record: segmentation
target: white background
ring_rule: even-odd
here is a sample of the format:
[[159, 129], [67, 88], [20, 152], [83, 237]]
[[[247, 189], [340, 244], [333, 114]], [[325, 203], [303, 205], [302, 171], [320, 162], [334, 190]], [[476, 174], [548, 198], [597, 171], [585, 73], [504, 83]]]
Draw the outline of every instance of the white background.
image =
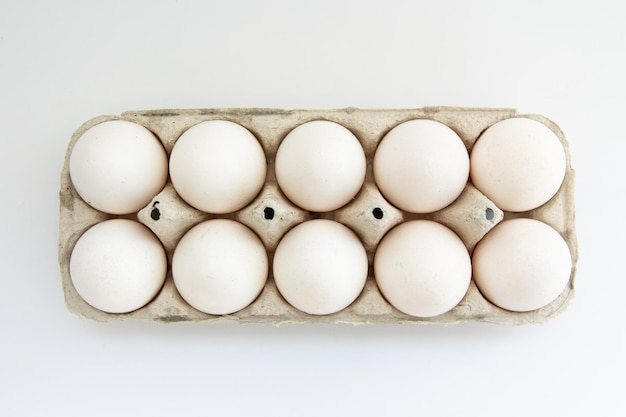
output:
[[[626, 334], [625, 212], [623, 206], [626, 154], [624, 123], [626, 119], [626, 13], [622, 2], [590, 1], [441, 2], [361, 1], [252, 1], [208, 2], [170, 1], [36, 2], [0, 1], [0, 92], [2, 285], [0, 291], [0, 416], [263, 415], [317, 416], [342, 415], [626, 416], [624, 389]], [[568, 136], [577, 176], [577, 223], [580, 246], [576, 300], [564, 314], [543, 325], [510, 327], [482, 324], [441, 326], [251, 325], [168, 325], [132, 322], [101, 324], [75, 317], [64, 308], [57, 257], [59, 175], [69, 137], [84, 121], [99, 115], [139, 109], [220, 107], [332, 108], [345, 107], [398, 108], [436, 105], [514, 107], [523, 112], [542, 114], [556, 121]]]

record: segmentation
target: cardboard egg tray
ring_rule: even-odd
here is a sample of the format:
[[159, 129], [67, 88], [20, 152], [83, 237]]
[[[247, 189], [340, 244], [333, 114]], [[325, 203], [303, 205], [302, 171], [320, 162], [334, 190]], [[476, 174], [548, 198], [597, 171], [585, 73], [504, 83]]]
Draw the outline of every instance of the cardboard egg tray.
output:
[[[434, 322], [448, 324], [471, 321], [478, 321], [514, 325], [542, 322], [562, 311], [573, 297], [577, 252], [574, 222], [573, 171], [566, 139], [557, 125], [543, 116], [518, 114], [512, 109], [434, 108], [416, 109], [363, 110], [351, 108], [334, 110], [218, 109], [130, 111], [117, 116], [101, 116], [86, 122], [72, 135], [61, 176], [59, 258], [66, 305], [75, 314], [98, 321], [135, 319], [168, 322], [190, 321], [197, 322], [284, 323], [316, 323], [323, 322], [360, 324], [373, 323]], [[170, 266], [175, 247], [185, 232], [198, 223], [215, 218], [228, 218], [243, 223], [257, 233], [265, 245], [271, 265], [274, 250], [284, 234], [299, 223], [316, 218], [332, 219], [349, 227], [359, 236], [368, 254], [369, 274], [365, 287], [359, 297], [349, 306], [340, 312], [323, 316], [308, 315], [289, 305], [278, 292], [270, 270], [267, 282], [259, 297], [249, 306], [233, 314], [222, 316], [213, 316], [200, 312], [186, 303], [176, 290], [169, 267], [164, 286], [155, 298], [145, 306], [133, 312], [121, 314], [105, 313], [90, 306], [77, 294], [70, 277], [69, 262], [73, 247], [81, 234], [93, 225], [108, 219], [121, 217], [139, 221], [152, 230], [166, 249]], [[457, 233], [471, 254], [475, 244], [502, 219], [525, 217], [540, 220], [557, 230], [567, 243], [573, 260], [570, 281], [560, 296], [547, 306], [530, 312], [511, 312], [493, 305], [483, 297], [472, 280], [468, 292], [459, 304], [447, 313], [431, 318], [419, 318], [406, 315], [392, 307], [379, 292], [373, 274], [372, 261], [377, 245], [387, 231], [402, 222], [415, 219], [430, 219], [445, 225]], [[85, 203], [73, 187], [69, 174], [69, 157], [76, 140], [89, 128], [99, 123], [116, 119], [132, 121], [148, 128], [160, 139], [169, 155], [177, 139], [184, 131], [200, 122], [210, 120], [228, 120], [242, 125], [254, 134], [265, 150], [268, 166], [266, 182], [258, 196], [242, 210], [225, 215], [213, 215], [194, 209], [180, 198], [169, 180], [165, 188], [143, 209], [134, 215], [116, 216], [100, 212]], [[461, 196], [448, 207], [434, 213], [416, 214], [401, 211], [385, 200], [377, 188], [372, 173], [372, 163], [377, 144], [390, 129], [405, 121], [421, 118], [436, 120], [451, 128], [459, 135], [470, 153], [475, 142], [483, 131], [500, 120], [521, 116], [537, 120], [553, 130], [564, 146], [567, 160], [565, 179], [557, 194], [542, 207], [523, 213], [504, 212], [468, 182]], [[296, 126], [312, 120], [327, 120], [337, 122], [352, 131], [362, 144], [367, 160], [367, 172], [365, 182], [357, 196], [346, 206], [328, 213], [309, 212], [294, 205], [281, 192], [275, 179], [274, 160], [280, 141]]]

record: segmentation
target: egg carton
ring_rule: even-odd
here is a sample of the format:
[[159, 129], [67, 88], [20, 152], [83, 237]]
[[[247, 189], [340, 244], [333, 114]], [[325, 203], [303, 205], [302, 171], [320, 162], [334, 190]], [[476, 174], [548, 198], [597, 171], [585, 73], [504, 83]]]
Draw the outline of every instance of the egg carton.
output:
[[[103, 116], [87, 121], [72, 135], [61, 176], [60, 208], [59, 258], [65, 302], [70, 311], [80, 316], [99, 321], [124, 320], [147, 320], [159, 322], [197, 322], [284, 323], [407, 323], [411, 322], [448, 324], [474, 321], [514, 325], [543, 322], [561, 312], [573, 298], [575, 266], [578, 255], [574, 224], [574, 172], [571, 166], [568, 145], [562, 132], [555, 123], [540, 115], [520, 115], [513, 109], [427, 107], [419, 109], [360, 109], [352, 108], [333, 110], [219, 109], [128, 111], [118, 116]], [[416, 219], [429, 219], [449, 227], [461, 238], [470, 254], [484, 235], [502, 220], [521, 217], [539, 220], [554, 228], [565, 240], [572, 256], [572, 268], [569, 283], [555, 300], [540, 309], [527, 312], [508, 311], [489, 302], [480, 292], [472, 279], [467, 293], [458, 305], [446, 313], [434, 317], [422, 318], [407, 315], [394, 308], [382, 295], [373, 276], [373, 257], [378, 244], [386, 233], [400, 223]], [[318, 218], [331, 219], [347, 226], [359, 236], [368, 255], [369, 273], [364, 289], [352, 304], [337, 313], [326, 315], [309, 315], [298, 310], [286, 302], [277, 289], [271, 270], [263, 290], [254, 302], [236, 313], [218, 316], [203, 313], [188, 305], [175, 288], [171, 272], [171, 263], [174, 250], [181, 237], [192, 227], [204, 221], [216, 218], [232, 219], [249, 227], [260, 237], [267, 251], [270, 263], [280, 239], [293, 227], [305, 221]], [[265, 184], [255, 199], [240, 211], [223, 215], [208, 214], [191, 207], [178, 195], [169, 180], [164, 189], [136, 214], [119, 216], [103, 213], [91, 207], [80, 197], [72, 184], [69, 173], [69, 158], [74, 144], [87, 129], [108, 120], [127, 120], [146, 127], [158, 137], [169, 155], [177, 139], [189, 128], [203, 121], [226, 120], [242, 125], [255, 135], [264, 149], [268, 164]], [[565, 149], [566, 159], [565, 178], [558, 192], [545, 204], [533, 210], [517, 213], [504, 211], [499, 208], [468, 181], [462, 194], [447, 208], [428, 214], [409, 213], [396, 208], [384, 198], [374, 182], [372, 163], [377, 145], [388, 131], [402, 122], [415, 119], [429, 119], [443, 123], [458, 134], [469, 152], [482, 132], [496, 122], [513, 117], [525, 117], [542, 123], [555, 133]], [[72, 249], [81, 235], [93, 225], [112, 218], [125, 218], [138, 221], [153, 231], [165, 248], [170, 266], [163, 287], [154, 299], [143, 307], [130, 313], [114, 314], [101, 311], [87, 304], [78, 294], [72, 283], [69, 266]], [[277, 184], [274, 163], [278, 147], [284, 137], [297, 126], [312, 120], [333, 121], [349, 129], [360, 141], [367, 159], [366, 180], [358, 194], [348, 205], [332, 212], [316, 213], [299, 208], [286, 198]]]

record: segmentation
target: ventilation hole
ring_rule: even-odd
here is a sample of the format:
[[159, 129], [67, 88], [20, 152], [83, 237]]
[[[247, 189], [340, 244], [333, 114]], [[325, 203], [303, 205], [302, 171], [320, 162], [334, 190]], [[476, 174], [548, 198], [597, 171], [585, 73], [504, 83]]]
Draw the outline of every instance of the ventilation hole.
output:
[[384, 215], [384, 214], [381, 208], [377, 207], [372, 210], [372, 214], [374, 218], [378, 219], [382, 219]]
[[494, 211], [490, 208], [486, 208], [485, 212], [485, 216], [487, 220], [492, 220], [494, 217]]
[[158, 221], [160, 218], [160, 212], [158, 208], [155, 206], [160, 203], [157, 201], [155, 201], [152, 206], [153, 208], [151, 211], [150, 216], [154, 221]]
[[264, 218], [268, 220], [272, 220], [274, 217], [275, 213], [274, 209], [270, 207], [266, 207], [264, 210]]

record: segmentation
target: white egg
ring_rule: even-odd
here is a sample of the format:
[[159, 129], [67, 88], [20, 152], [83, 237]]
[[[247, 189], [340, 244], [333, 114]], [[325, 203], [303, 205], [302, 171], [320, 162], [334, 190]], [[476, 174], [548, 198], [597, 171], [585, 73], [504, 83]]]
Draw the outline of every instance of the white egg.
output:
[[161, 142], [148, 129], [135, 123], [121, 120], [114, 120], [101, 123], [89, 129], [77, 140], [70, 155], [69, 170], [71, 180], [76, 190], [83, 200], [93, 207], [101, 211], [114, 214], [127, 214], [139, 211], [146, 206], [155, 195], [164, 188], [167, 178], [167, 156]]
[[100, 310], [111, 313], [126, 313], [142, 307], [154, 298], [164, 284], [167, 268], [167, 260], [165, 251], [159, 240], [148, 228], [137, 222], [124, 219], [114, 219], [99, 223], [87, 230], [79, 239], [73, 249], [70, 260], [70, 272], [71, 280], [77, 292], [87, 303]]
[[358, 139], [346, 128], [336, 123], [328, 121], [311, 121], [298, 126], [289, 133], [280, 144], [276, 157], [276, 173], [277, 181], [281, 189], [290, 200], [300, 207], [310, 211], [325, 212], [340, 208], [352, 200], [359, 191], [365, 179], [366, 163], [364, 152]]
[[552, 198], [559, 189], [565, 176], [566, 160], [564, 148], [555, 133], [540, 122], [525, 118], [512, 118], [498, 122], [486, 130], [479, 138], [473, 148], [470, 157], [471, 165], [470, 176], [473, 184], [500, 208], [507, 211], [518, 212], [530, 210], [542, 205]]
[[274, 280], [280, 293], [291, 305], [308, 314], [323, 315], [337, 312], [347, 307], [356, 299], [363, 289], [367, 278], [368, 262], [365, 250], [357, 236], [347, 227], [334, 221], [318, 219], [302, 223], [288, 232], [279, 243], [274, 256], [273, 267]]
[[502, 222], [489, 232], [478, 244], [473, 253], [473, 269], [475, 282], [482, 294], [494, 304], [508, 310], [522, 312], [538, 309], [548, 304], [558, 297], [565, 288], [570, 278], [572, 263], [571, 257], [567, 244], [557, 232], [549, 226], [537, 220], [519, 218]]
[[181, 296], [193, 307], [208, 314], [217, 315], [231, 314], [244, 308], [254, 301], [264, 287], [268, 274], [268, 258], [264, 247], [257, 235], [245, 226], [232, 220], [216, 219], [200, 223], [186, 233], [175, 248], [172, 264], [172, 272], [175, 285]]
[[402, 312], [415, 317], [432, 317], [445, 313], [457, 305], [463, 298], [468, 290], [471, 279], [471, 264], [470, 257], [462, 241], [453, 231], [438, 223], [425, 220], [417, 220], [403, 223], [393, 229], [383, 238], [376, 251], [374, 261], [374, 275], [380, 290], [389, 303]]
[[267, 165], [263, 148], [253, 134], [241, 125], [223, 120], [204, 121], [192, 127], [182, 134], [174, 145], [170, 158], [170, 174], [173, 185], [178, 194], [193, 207], [206, 212], [219, 214], [233, 212], [242, 208], [252, 201], [264, 185]]
[[420, 119], [405, 122], [395, 127], [384, 136], [376, 151], [373, 164], [375, 181], [384, 197], [395, 206], [403, 210], [415, 213], [427, 213], [437, 211], [451, 204], [462, 192], [467, 182], [469, 173], [469, 159], [467, 149], [458, 135], [446, 125], [432, 120]]

